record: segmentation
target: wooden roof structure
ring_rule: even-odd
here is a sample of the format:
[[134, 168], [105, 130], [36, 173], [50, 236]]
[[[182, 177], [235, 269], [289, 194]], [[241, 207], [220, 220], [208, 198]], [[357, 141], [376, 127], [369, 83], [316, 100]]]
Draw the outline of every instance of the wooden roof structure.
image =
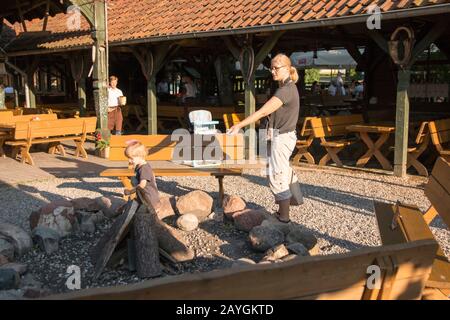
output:
[[[110, 46], [185, 39], [196, 39], [206, 37], [304, 29], [316, 27], [344, 25], [366, 21], [369, 15], [373, 13], [373, 5], [379, 6], [383, 20], [413, 17], [450, 12], [450, 0], [403, 0], [399, 1], [383, 0], [366, 0], [362, 1], [350, 0], [264, 0], [239, 0], [231, 2], [226, 0], [201, 0], [197, 1], [183, 0], [173, 1], [169, 0], [143, 1], [123, 0], [110, 0], [107, 2], [108, 40]], [[80, 30], [72, 31], [68, 29], [67, 19], [70, 15], [64, 14], [62, 9], [67, 9], [68, 1], [51, 1], [48, 21], [38, 18], [37, 10], [42, 13], [42, 6], [47, 0], [22, 2], [29, 6], [35, 3], [35, 9], [23, 13], [24, 19], [32, 19], [21, 24], [17, 13], [3, 16], [7, 21], [2, 34], [3, 42], [7, 41], [6, 51], [12, 55], [21, 55], [78, 49], [89, 47], [93, 44], [88, 20], [82, 17]], [[24, 24], [28, 33], [24, 34]], [[46, 32], [38, 32], [45, 28]], [[26, 5], [22, 4], [24, 11]]]

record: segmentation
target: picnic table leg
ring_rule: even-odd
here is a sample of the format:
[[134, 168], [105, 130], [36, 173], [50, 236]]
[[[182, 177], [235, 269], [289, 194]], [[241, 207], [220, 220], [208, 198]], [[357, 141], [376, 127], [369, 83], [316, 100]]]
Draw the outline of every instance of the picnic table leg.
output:
[[360, 135], [361, 140], [367, 145], [368, 149], [366, 153], [357, 161], [356, 166], [359, 167], [364, 167], [371, 158], [375, 156], [381, 165], [383, 169], [388, 170], [392, 170], [392, 166], [389, 162], [383, 155], [379, 149], [389, 138], [389, 133], [383, 133], [374, 144], [367, 132], [361, 132]]
[[414, 154], [408, 153], [407, 156], [407, 169], [411, 166], [413, 166], [415, 168], [419, 175], [423, 176], [428, 177], [428, 172], [425, 166], [417, 160], [417, 159], [419, 155], [418, 154]]
[[65, 157], [66, 155], [66, 153], [63, 145], [59, 143], [56, 147], [60, 154]]
[[[128, 190], [133, 188], [130, 177], [123, 176], [121, 177], [119, 177], [125, 189], [129, 189]], [[135, 198], [136, 195], [134, 194], [129, 196], [125, 195], [123, 196], [124, 200], [128, 201], [131, 197], [131, 199]]]
[[86, 151], [83, 146], [83, 141], [75, 141], [76, 145], [76, 147], [75, 156], [77, 157], [81, 155], [83, 158], [87, 158], [88, 156]]
[[423, 217], [426, 223], [429, 225], [432, 221], [437, 215], [438, 213], [434, 206], [430, 206], [430, 208], [424, 213]]
[[33, 166], [35, 165], [34, 161], [29, 152], [31, 146], [25, 146], [21, 147], [21, 162], [23, 163], [27, 163]]
[[221, 176], [217, 176], [218, 181], [219, 185], [219, 205], [222, 209], [223, 205], [224, 195], [223, 178], [225, 177]]
[[6, 157], [5, 154], [3, 147], [4, 140], [2, 139], [0, 139], [0, 156], [1, 158], [5, 158]]

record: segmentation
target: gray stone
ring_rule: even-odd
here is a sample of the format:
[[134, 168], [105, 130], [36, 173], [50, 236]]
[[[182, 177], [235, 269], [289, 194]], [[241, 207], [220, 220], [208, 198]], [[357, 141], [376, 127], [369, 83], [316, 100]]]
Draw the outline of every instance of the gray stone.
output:
[[296, 242], [294, 243], [290, 243], [287, 247], [287, 249], [291, 252], [296, 255], [304, 256], [308, 256], [310, 255], [308, 250], [302, 243]]
[[[32, 230], [38, 226], [42, 226], [47, 227], [56, 231], [60, 234], [61, 237], [65, 237], [73, 232], [78, 231], [79, 227], [74, 208], [71, 202], [67, 202], [69, 206], [64, 206], [48, 205], [42, 208], [38, 211], [32, 213], [30, 217], [30, 225]], [[49, 210], [54, 207], [53, 211]]]
[[290, 254], [286, 256], [281, 259], [284, 262], [293, 260], [298, 258], [299, 256], [294, 254]]
[[28, 268], [27, 264], [11, 262], [12, 263], [8, 263], [2, 266], [0, 266], [0, 270], [3, 269], [12, 269], [16, 271], [19, 275], [22, 275], [26, 273], [28, 269]]
[[23, 290], [19, 289], [13, 289], [11, 290], [1, 290], [0, 293], [0, 300], [22, 300], [23, 298], [24, 293]]
[[261, 226], [257, 226], [252, 229], [249, 234], [249, 239], [252, 246], [255, 250], [263, 252], [280, 244], [284, 243], [284, 234], [280, 231], [269, 227]]
[[50, 254], [58, 250], [59, 246], [60, 234], [56, 231], [47, 227], [41, 226], [37, 226], [33, 231], [33, 240], [39, 247], [43, 251], [48, 254]]
[[241, 258], [233, 262], [232, 266], [231, 266], [232, 268], [236, 267], [252, 265], [256, 264], [255, 261], [252, 260], [248, 258]]
[[94, 219], [85, 219], [80, 225], [80, 231], [84, 233], [88, 233], [90, 234], [95, 233], [96, 228], [95, 226]]
[[302, 244], [309, 250], [311, 250], [317, 243], [317, 239], [311, 232], [306, 230], [300, 226], [296, 225], [294, 226], [290, 226], [290, 231], [286, 237], [286, 242], [289, 244], [298, 242]]
[[14, 246], [8, 241], [4, 239], [0, 238], [0, 254], [4, 256], [10, 260], [13, 260], [14, 256]]
[[191, 231], [195, 230], [198, 226], [199, 222], [197, 216], [193, 214], [185, 214], [181, 216], [176, 220], [176, 224], [178, 228], [184, 231]]
[[22, 277], [20, 286], [22, 287], [20, 288], [42, 288], [42, 283], [34, 278], [34, 277], [31, 273], [27, 273]]
[[10, 262], [10, 260], [5, 256], [0, 254], [0, 266], [1, 266]]
[[95, 211], [102, 211], [105, 217], [111, 217], [115, 215], [115, 206], [114, 208], [112, 201], [108, 198], [103, 196], [98, 198], [97, 199], [96, 197], [95, 202], [98, 208], [99, 209]]
[[281, 231], [285, 236], [290, 232], [290, 228], [289, 224], [280, 222], [276, 218], [269, 214], [274, 219], [270, 218], [267, 219], [267, 214], [266, 216], [266, 220], [264, 220], [261, 224], [261, 226], [269, 227]]
[[32, 245], [32, 241], [30, 235], [25, 231], [21, 228], [15, 225], [7, 223], [0, 223], [0, 236], [5, 239], [12, 244], [13, 244], [14, 248], [15, 255], [20, 256], [27, 252], [31, 249]]
[[265, 254], [264, 258], [261, 260], [274, 261], [278, 260], [290, 254], [287, 248], [282, 244], [279, 245], [269, 250], [265, 253]]
[[224, 216], [223, 212], [221, 212], [217, 210], [215, 210], [215, 211], [211, 213], [208, 217], [208, 219], [209, 219], [219, 222], [223, 222], [224, 218]]
[[196, 190], [177, 198], [176, 203], [176, 207], [180, 215], [190, 213], [195, 214], [200, 221], [201, 221], [209, 216], [212, 210], [213, 202], [213, 198], [203, 191]]
[[0, 269], [0, 290], [5, 290], [16, 289], [19, 287], [20, 281], [20, 277], [18, 273], [13, 269], [9, 268], [4, 268], [6, 269]]

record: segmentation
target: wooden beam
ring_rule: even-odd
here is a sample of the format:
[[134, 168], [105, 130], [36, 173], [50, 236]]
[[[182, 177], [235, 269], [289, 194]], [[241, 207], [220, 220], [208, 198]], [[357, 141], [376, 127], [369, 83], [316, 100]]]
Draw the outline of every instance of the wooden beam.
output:
[[265, 41], [262, 47], [261, 47], [256, 55], [254, 63], [254, 67], [255, 69], [259, 66], [272, 50], [279, 39], [285, 32], [283, 31], [279, 31], [271, 34], [269, 38], [265, 40]]
[[389, 49], [387, 40], [377, 31], [375, 30], [372, 30], [368, 31], [368, 34], [372, 39], [385, 53], [389, 54]]
[[441, 20], [434, 24], [434, 25], [428, 32], [415, 46], [412, 53], [410, 63], [409, 61], [409, 66], [412, 66], [418, 58], [421, 53], [427, 48], [444, 33], [448, 26], [448, 20]]
[[24, 18], [20, 5], [19, 1], [17, 0], [16, 0], [16, 4], [19, 14], [21, 21], [21, 22], [23, 29], [24, 32], [27, 32], [26, 24]]
[[42, 30], [45, 31], [46, 31], [48, 19], [49, 14], [50, 0], [47, 0], [46, 5], [45, 16], [43, 24], [43, 26]]

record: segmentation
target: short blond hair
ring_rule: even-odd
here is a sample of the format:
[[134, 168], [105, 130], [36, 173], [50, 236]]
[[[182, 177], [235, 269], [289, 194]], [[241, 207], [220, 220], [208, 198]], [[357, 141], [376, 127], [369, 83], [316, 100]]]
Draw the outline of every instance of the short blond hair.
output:
[[141, 142], [137, 141], [130, 141], [124, 151], [126, 157], [131, 158], [140, 157], [145, 159], [148, 153], [148, 151], [146, 147]]

